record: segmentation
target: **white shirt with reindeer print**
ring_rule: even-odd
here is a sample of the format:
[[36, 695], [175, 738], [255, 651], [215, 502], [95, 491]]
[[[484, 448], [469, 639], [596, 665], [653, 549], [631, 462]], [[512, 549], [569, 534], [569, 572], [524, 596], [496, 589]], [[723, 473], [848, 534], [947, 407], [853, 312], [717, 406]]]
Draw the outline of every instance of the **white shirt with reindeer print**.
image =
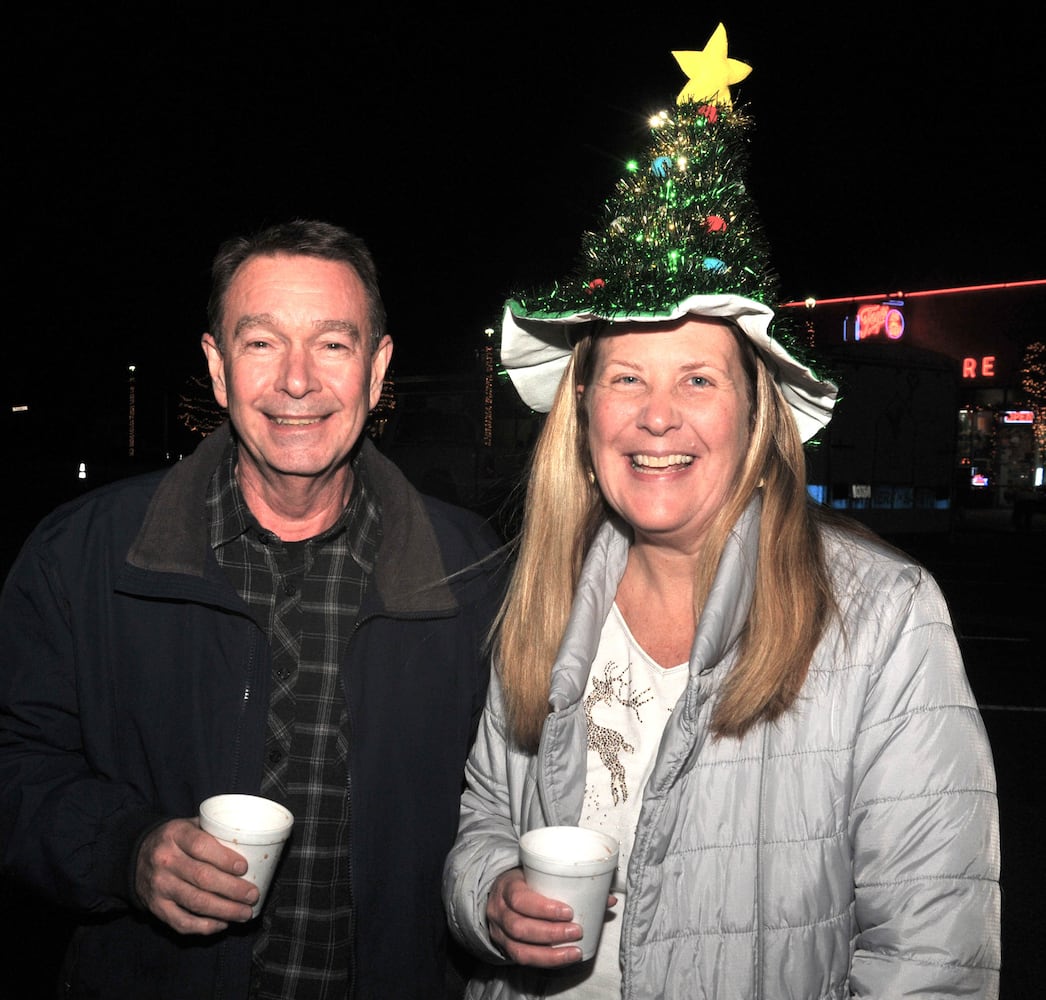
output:
[[689, 668], [687, 661], [667, 670], [651, 659], [636, 642], [615, 603], [602, 629], [598, 650], [590, 671], [583, 702], [588, 728], [588, 744], [586, 790], [580, 825], [605, 831], [618, 839], [620, 846], [619, 866], [611, 889], [620, 901], [608, 915], [591, 975], [570, 996], [606, 996], [598, 991], [613, 983], [620, 987], [618, 956], [620, 916], [624, 908], [625, 879], [644, 787], [653, 766], [665, 724], [687, 683]]

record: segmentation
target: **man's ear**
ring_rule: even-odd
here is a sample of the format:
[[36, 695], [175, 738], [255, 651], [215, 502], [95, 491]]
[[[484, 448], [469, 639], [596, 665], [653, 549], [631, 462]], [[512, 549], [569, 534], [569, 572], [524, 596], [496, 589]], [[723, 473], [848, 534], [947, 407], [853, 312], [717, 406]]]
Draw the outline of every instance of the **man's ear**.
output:
[[224, 357], [214, 337], [209, 333], [204, 333], [201, 339], [201, 345], [206, 358], [214, 395], [219, 406], [226, 410], [228, 403], [228, 399], [225, 378]]
[[385, 334], [371, 358], [371, 366], [369, 390], [369, 408], [373, 409], [380, 400], [384, 380], [390, 364], [393, 351], [393, 343], [391, 337]]

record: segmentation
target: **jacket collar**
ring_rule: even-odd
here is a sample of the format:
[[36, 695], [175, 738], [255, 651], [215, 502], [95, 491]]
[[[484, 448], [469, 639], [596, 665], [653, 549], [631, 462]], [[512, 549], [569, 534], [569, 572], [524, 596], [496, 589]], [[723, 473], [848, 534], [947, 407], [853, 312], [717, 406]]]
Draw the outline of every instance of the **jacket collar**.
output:
[[126, 562], [133, 567], [147, 571], [203, 577], [209, 554], [209, 529], [205, 499], [211, 476], [222, 458], [231, 436], [227, 421], [204, 438], [192, 454], [175, 465], [161, 480], [149, 504], [140, 529], [128, 553]]
[[[394, 464], [380, 454], [369, 437], [360, 443], [360, 461], [366, 465], [368, 481], [373, 487], [382, 509], [382, 539], [376, 562], [374, 579], [376, 592], [384, 609], [398, 613], [451, 612], [458, 606], [449, 586], [437, 537], [420, 495]], [[232, 435], [227, 421], [204, 439], [192, 454], [173, 467], [160, 481], [125, 561], [134, 569], [152, 573], [169, 573], [198, 578], [213, 576], [214, 559], [209, 546], [209, 529], [205, 500], [210, 480]]]
[[[620, 521], [611, 518], [598, 532], [583, 565], [569, 619], [551, 677], [549, 701], [553, 710], [562, 710], [582, 698], [592, 662], [596, 654], [602, 629], [611, 608], [626, 565], [631, 534]], [[699, 619], [690, 659], [691, 679], [708, 674], [721, 663], [738, 641], [749, 612], [754, 586], [762, 500], [755, 497], [730, 532], [713, 584]]]

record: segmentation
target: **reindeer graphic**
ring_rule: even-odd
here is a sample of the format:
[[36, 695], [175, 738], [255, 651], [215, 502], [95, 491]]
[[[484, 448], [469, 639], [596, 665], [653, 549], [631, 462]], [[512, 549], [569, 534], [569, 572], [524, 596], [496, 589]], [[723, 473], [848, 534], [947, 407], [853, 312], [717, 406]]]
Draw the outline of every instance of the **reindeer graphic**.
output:
[[588, 747], [596, 752], [610, 775], [612, 799], [615, 805], [627, 800], [628, 793], [625, 770], [620, 758], [622, 752], [632, 753], [636, 748], [625, 740], [622, 734], [595, 722], [592, 715], [593, 708], [601, 702], [610, 706], [616, 701], [624, 707], [632, 709], [640, 720], [638, 707], [650, 700], [649, 688], [637, 694], [627, 695], [627, 683], [628, 667], [619, 668], [612, 660], [604, 665], [602, 680], [593, 675], [592, 691], [582, 702], [588, 726]]

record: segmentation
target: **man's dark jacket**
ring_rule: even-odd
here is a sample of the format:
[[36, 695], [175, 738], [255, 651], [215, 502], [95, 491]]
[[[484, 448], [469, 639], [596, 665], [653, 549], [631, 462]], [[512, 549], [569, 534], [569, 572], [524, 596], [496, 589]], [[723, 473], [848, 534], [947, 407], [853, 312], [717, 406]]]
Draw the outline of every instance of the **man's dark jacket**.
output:
[[[220, 792], [258, 793], [262, 776], [271, 665], [267, 640], [218, 566], [210, 546], [204, 495], [229, 436], [223, 426], [174, 468], [105, 487], [57, 510], [36, 528], [12, 569], [0, 599], [0, 854], [3, 870], [79, 916], [63, 976], [68, 996], [106, 998], [247, 998], [255, 922], [212, 937], [176, 935], [142, 909], [133, 891], [133, 861], [143, 833], [169, 818], [195, 816], [200, 800]], [[342, 658], [342, 685], [350, 715], [351, 894], [356, 914], [355, 995], [358, 999], [440, 997], [444, 982], [445, 938], [440, 893], [441, 866], [456, 833], [462, 774], [488, 681], [484, 639], [500, 593], [490, 554], [497, 541], [476, 516], [415, 492], [400, 472], [365, 439], [361, 459], [381, 504], [383, 537], [360, 617]]]

